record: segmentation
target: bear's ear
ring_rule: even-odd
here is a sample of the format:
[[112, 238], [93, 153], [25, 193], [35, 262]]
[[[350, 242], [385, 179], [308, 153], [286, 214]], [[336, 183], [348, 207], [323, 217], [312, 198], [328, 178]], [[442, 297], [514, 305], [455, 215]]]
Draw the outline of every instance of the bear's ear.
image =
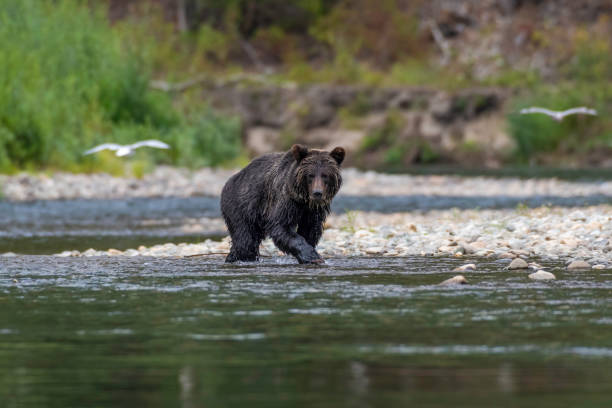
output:
[[296, 144], [292, 146], [291, 150], [294, 157], [297, 162], [299, 162], [303, 159], [308, 155], [308, 148], [305, 146], [298, 144]]
[[330, 155], [337, 163], [339, 165], [342, 163], [345, 157], [345, 152], [344, 148], [340, 147], [336, 147], [331, 151]]

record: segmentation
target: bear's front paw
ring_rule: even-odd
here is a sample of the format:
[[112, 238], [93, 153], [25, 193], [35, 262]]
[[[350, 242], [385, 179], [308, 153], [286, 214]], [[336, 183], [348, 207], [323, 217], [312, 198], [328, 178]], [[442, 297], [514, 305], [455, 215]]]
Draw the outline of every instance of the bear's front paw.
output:
[[317, 255], [318, 256], [305, 257], [301, 259], [298, 259], [299, 263], [304, 264], [324, 264], [325, 262], [321, 257]]

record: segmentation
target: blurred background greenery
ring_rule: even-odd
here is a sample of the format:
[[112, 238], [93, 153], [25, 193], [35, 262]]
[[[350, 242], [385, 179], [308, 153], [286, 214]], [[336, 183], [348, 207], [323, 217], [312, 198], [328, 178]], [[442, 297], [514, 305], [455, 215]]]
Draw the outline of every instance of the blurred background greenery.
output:
[[[612, 145], [612, 73], [610, 8], [597, 6], [590, 15], [572, 14], [573, 1], [555, 2], [560, 16], [570, 14], [570, 19], [539, 20], [543, 1], [512, 1], [482, 2], [483, 6], [457, 7], [471, 2], [457, 1], [449, 8], [444, 1], [404, 0], [55, 0], [0, 0], [0, 171], [9, 173], [24, 170], [108, 171], [119, 174], [126, 170], [122, 161], [111, 153], [83, 157], [82, 151], [103, 142], [128, 143], [153, 137], [171, 144], [171, 151], [140, 150], [134, 163], [139, 173], [161, 163], [192, 167], [241, 164], [245, 161], [244, 132], [238, 116], [212, 109], [201, 86], [189, 86], [179, 92], [168, 92], [150, 86], [151, 80], [160, 79], [169, 86], [198, 77], [221, 79], [245, 73], [261, 75], [269, 86], [320, 84], [383, 87], [426, 86], [450, 92], [482, 86], [508, 88], [512, 93], [504, 109], [506, 130], [514, 143], [503, 164], [529, 163], [544, 157], [544, 163], [569, 163], [563, 158], [581, 156], [580, 165], [588, 165], [593, 154], [608, 154]], [[599, 118], [571, 117], [559, 124], [544, 116], [515, 114], [522, 107], [534, 105], [562, 109], [583, 104], [598, 109]], [[362, 141], [369, 147], [383, 146], [386, 160], [396, 163], [406, 152], [392, 140], [396, 137], [395, 122], [388, 120], [378, 133], [387, 141], [382, 144], [371, 137]], [[431, 151], [425, 163], [445, 159]], [[463, 149], [487, 148], [464, 144]]]

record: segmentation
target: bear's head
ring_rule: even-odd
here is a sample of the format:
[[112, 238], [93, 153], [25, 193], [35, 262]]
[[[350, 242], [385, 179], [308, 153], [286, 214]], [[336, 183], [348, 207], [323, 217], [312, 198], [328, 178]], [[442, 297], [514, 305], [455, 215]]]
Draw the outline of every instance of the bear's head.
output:
[[333, 198], [338, 191], [342, 183], [340, 171], [340, 166], [344, 159], [345, 155], [345, 150], [341, 147], [336, 147], [330, 152], [314, 149], [309, 149], [305, 146], [297, 144], [292, 146], [291, 151], [296, 162], [295, 181], [294, 187], [298, 196], [303, 200], [308, 202], [310, 206], [329, 206]]

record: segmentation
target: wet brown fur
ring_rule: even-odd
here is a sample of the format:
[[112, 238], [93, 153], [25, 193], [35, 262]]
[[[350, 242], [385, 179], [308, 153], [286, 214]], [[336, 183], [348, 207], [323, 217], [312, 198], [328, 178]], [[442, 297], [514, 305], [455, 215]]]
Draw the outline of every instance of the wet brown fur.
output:
[[344, 149], [336, 148], [330, 152], [307, 148], [301, 145], [294, 145], [290, 151], [265, 155], [255, 159], [226, 183], [221, 196], [221, 207], [224, 218], [232, 239], [232, 247], [226, 261], [255, 261], [259, 255], [259, 246], [264, 237], [271, 237], [278, 248], [296, 257], [300, 263], [319, 263], [323, 261], [315, 249], [322, 234], [322, 225], [329, 212], [332, 199], [341, 187], [340, 166], [344, 158]]

